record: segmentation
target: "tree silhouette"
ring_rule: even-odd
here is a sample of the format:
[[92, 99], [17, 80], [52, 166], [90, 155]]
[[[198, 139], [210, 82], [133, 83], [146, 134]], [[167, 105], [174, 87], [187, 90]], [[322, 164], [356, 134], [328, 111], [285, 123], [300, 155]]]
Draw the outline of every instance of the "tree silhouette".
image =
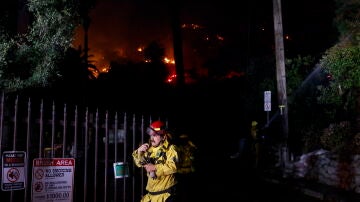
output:
[[146, 65], [143, 73], [144, 79], [149, 84], [160, 85], [158, 84], [163, 85], [167, 77], [168, 73], [167, 69], [163, 61], [165, 52], [164, 48], [158, 43], [156, 41], [152, 41], [144, 50], [144, 56], [146, 63]]

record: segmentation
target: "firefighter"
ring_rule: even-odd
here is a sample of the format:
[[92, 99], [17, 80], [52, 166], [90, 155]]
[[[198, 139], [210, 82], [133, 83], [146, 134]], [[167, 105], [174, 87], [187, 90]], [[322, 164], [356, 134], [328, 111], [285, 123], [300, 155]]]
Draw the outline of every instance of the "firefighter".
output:
[[179, 140], [176, 145], [177, 145], [178, 152], [179, 158], [178, 173], [181, 174], [187, 174], [195, 172], [194, 159], [195, 161], [195, 153], [197, 149], [196, 145], [192, 142], [187, 134], [182, 134], [179, 136]]
[[178, 175], [178, 198], [179, 202], [189, 202], [192, 195], [192, 191], [194, 190], [196, 180], [195, 179], [195, 163], [197, 147], [190, 139], [188, 134], [182, 133], [182, 134], [178, 136], [178, 139], [175, 144], [177, 145], [179, 160], [177, 175]]
[[251, 123], [251, 127], [250, 131], [253, 142], [254, 160], [253, 168], [258, 168], [259, 164], [260, 157], [261, 151], [261, 139], [259, 135], [258, 124], [258, 122], [256, 121], [252, 121]]
[[175, 201], [176, 193], [176, 189], [175, 189], [177, 182], [176, 176], [178, 160], [178, 154], [175, 145], [170, 143], [168, 138], [170, 137], [168, 132], [165, 128], [164, 122], [160, 121], [153, 121], [147, 129], [147, 132], [150, 137], [150, 142], [143, 144], [132, 153], [133, 160], [136, 166], [144, 168], [146, 170], [148, 179], [147, 182], [146, 189], [148, 193], [142, 197], [141, 202], [171, 202]]

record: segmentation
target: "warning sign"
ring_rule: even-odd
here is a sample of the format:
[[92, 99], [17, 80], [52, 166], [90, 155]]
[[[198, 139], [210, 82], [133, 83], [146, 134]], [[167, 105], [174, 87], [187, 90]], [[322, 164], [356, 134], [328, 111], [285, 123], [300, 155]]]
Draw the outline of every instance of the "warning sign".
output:
[[44, 201], [49, 202], [56, 201], [71, 202], [73, 197], [73, 186], [75, 162], [75, 158], [39, 158], [33, 160], [32, 197], [32, 202], [42, 202]]
[[25, 181], [26, 153], [23, 151], [6, 151], [3, 153], [2, 160], [2, 180], [1, 189], [4, 191], [9, 191], [23, 189], [25, 188]]

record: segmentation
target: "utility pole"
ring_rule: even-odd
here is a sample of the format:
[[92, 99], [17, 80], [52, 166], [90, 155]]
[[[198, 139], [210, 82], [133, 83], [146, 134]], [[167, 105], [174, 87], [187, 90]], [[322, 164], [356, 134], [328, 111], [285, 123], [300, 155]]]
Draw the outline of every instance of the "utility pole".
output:
[[283, 134], [282, 135], [282, 144], [280, 148], [280, 160], [281, 166], [285, 166], [289, 158], [287, 140], [288, 142], [288, 113], [287, 100], [286, 83], [285, 62], [284, 49], [283, 34], [282, 19], [281, 4], [281, 0], [273, 0], [273, 10], [274, 26], [275, 44], [276, 66], [277, 89], [278, 93], [278, 101], [281, 118], [281, 126]]

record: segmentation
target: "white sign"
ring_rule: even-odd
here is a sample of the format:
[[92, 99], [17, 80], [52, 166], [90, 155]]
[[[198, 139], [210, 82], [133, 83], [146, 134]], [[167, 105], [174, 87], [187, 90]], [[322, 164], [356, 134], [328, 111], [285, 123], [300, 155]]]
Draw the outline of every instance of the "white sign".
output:
[[2, 159], [2, 178], [1, 189], [4, 191], [8, 191], [24, 189], [25, 187], [25, 180], [26, 154], [24, 151], [4, 151]]
[[33, 160], [32, 193], [32, 202], [50, 202], [54, 201], [71, 202], [73, 198], [73, 194], [75, 159], [73, 158], [38, 158]]
[[271, 103], [264, 103], [264, 111], [271, 111]]
[[264, 91], [264, 111], [271, 111], [271, 91]]

